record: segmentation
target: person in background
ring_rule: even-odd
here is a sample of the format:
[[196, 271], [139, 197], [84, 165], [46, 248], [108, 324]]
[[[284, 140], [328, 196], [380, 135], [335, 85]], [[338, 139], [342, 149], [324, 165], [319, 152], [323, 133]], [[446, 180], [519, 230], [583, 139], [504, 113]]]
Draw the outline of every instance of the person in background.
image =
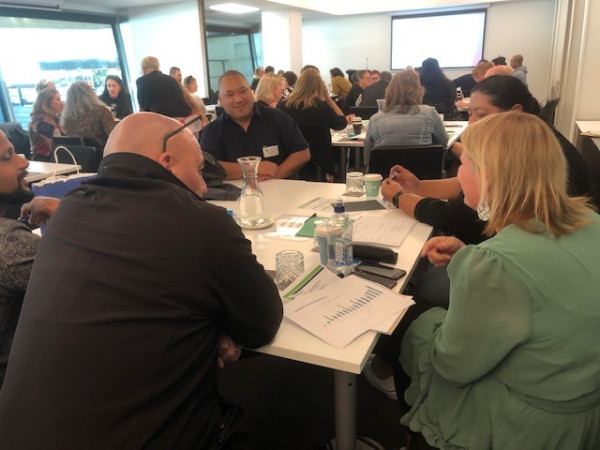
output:
[[274, 67], [269, 65], [265, 67], [265, 74], [269, 73], [274, 74], [275, 74], [275, 70]]
[[42, 79], [36, 85], [36, 93], [38, 93], [39, 94], [42, 90], [47, 88], [56, 89], [55, 83], [54, 82], [50, 80]]
[[498, 66], [494, 66], [487, 70], [485, 74], [484, 79], [489, 77], [492, 76], [498, 75], [505, 76], [514, 76], [513, 69], [510, 67], [506, 65], [496, 65]]
[[296, 74], [292, 71], [286, 71], [282, 76], [284, 80], [284, 89], [282, 94], [282, 98], [287, 98], [294, 88], [298, 78]]
[[143, 75], [136, 80], [138, 102], [141, 110], [155, 112], [173, 118], [182, 118], [191, 114], [191, 108], [184, 96], [182, 85], [173, 78], [160, 72], [160, 67], [158, 59], [152, 56], [142, 58], [141, 67]]
[[285, 71], [281, 69], [277, 71], [277, 75], [279, 76], [283, 76], [285, 72]]
[[183, 86], [191, 95], [196, 105], [197, 110], [202, 114], [205, 115], [207, 111], [204, 102], [201, 97], [197, 94], [198, 88], [197, 80], [191, 75], [188, 76], [183, 79]]
[[[484, 79], [486, 73], [489, 69], [493, 67], [492, 63], [485, 61], [480, 61], [472, 70], [470, 74], [466, 74], [453, 80], [453, 82], [456, 88], [460, 87], [464, 97], [467, 98], [471, 96], [471, 90], [475, 85], [477, 83]], [[464, 104], [464, 107], [462, 104], [461, 107], [467, 108], [469, 104]]]
[[520, 81], [527, 86], [527, 74], [528, 72], [527, 67], [523, 66], [523, 56], [519, 54], [512, 56], [510, 61], [510, 65], [514, 71], [514, 76]]
[[443, 114], [445, 121], [460, 120], [460, 115], [455, 104], [456, 100], [456, 90], [454, 84], [445, 75], [441, 69], [436, 58], [427, 58], [423, 63], [419, 73], [421, 85], [425, 88], [425, 93], [423, 99], [423, 104], [433, 106], [439, 114]]
[[385, 92], [392, 78], [392, 73], [385, 71], [377, 74], [378, 76], [378, 81], [374, 82], [371, 85], [364, 89], [358, 102], [358, 106], [365, 107], [378, 107], [377, 99], [385, 99]]
[[446, 145], [449, 138], [437, 111], [433, 107], [422, 104], [423, 94], [423, 88], [419, 81], [419, 76], [412, 67], [408, 67], [394, 75], [385, 93], [385, 98], [383, 110], [371, 117], [364, 144], [364, 153], [365, 165], [369, 162], [371, 152], [374, 148], [382, 146], [396, 146], [437, 144]]
[[310, 64], [307, 64], [303, 66], [301, 70], [301, 73], [309, 69], [313, 69], [320, 73], [320, 72], [319, 68], [314, 65]]
[[71, 84], [67, 92], [67, 98], [60, 122], [63, 129], [68, 136], [94, 139], [103, 148], [107, 141], [110, 134], [116, 125], [116, 121], [110, 111], [102, 101], [97, 97], [89, 83], [85, 81], [79, 81]]
[[[0, 391], [3, 383], [10, 351], [25, 292], [39, 240], [37, 235], [32, 234], [31, 229], [21, 222], [12, 219], [0, 218]], [[33, 194], [25, 178], [29, 162], [16, 154], [13, 146], [4, 133], [0, 130], [0, 217], [11, 206], [19, 206], [33, 198]]]
[[364, 89], [371, 85], [371, 79], [370, 74], [368, 70], [360, 70], [356, 72], [355, 77], [357, 81], [351, 88], [344, 100], [344, 105], [343, 110], [346, 115], [350, 114], [351, 112], [350, 108], [358, 105], [355, 103], [358, 101]]
[[264, 68], [261, 66], [257, 66], [259, 67], [256, 67], [251, 85], [251, 89], [256, 92], [256, 89], [261, 78], [264, 76], [265, 72]]
[[600, 217], [588, 207], [585, 198], [568, 196], [566, 162], [559, 144], [549, 127], [536, 116], [513, 111], [490, 116], [468, 127], [463, 136], [464, 150], [458, 177], [465, 196], [465, 203], [487, 219], [486, 234], [493, 237], [478, 245], [466, 245], [454, 237], [436, 237], [427, 242], [422, 252], [434, 265], [447, 266], [450, 279], [450, 301], [448, 309], [432, 308], [416, 317], [410, 310], [419, 308], [418, 303], [409, 309], [399, 326], [405, 330], [399, 355], [401, 369], [397, 374], [397, 385], [407, 389], [403, 397], [410, 408], [400, 421], [433, 448], [549, 449], [554, 448], [585, 449], [600, 448], [600, 357], [600, 309], [597, 302], [600, 289]]
[[492, 64], [495, 66], [502, 65], [506, 65], [506, 58], [503, 56], [499, 56], [491, 60]]
[[227, 179], [242, 179], [241, 168], [236, 159], [243, 156], [260, 156], [262, 160], [259, 165], [258, 172], [259, 181], [275, 178], [290, 178], [297, 177], [297, 173], [310, 159], [309, 147], [294, 120], [283, 112], [254, 101], [254, 95], [243, 75], [239, 72], [231, 70], [224, 73], [219, 80], [219, 100], [224, 109], [224, 113], [205, 127], [201, 137], [201, 146], [204, 151], [212, 154], [227, 172]]
[[[219, 435], [222, 419], [218, 401], [217, 370], [239, 358], [242, 346], [252, 349], [269, 343], [276, 334], [283, 314], [277, 287], [254, 257], [249, 241], [224, 209], [205, 202], [201, 197], [207, 189], [201, 174], [204, 161], [196, 138], [176, 121], [157, 114], [143, 112], [125, 117], [111, 135], [97, 177], [65, 197], [51, 219], [38, 248], [0, 396], [0, 441], [4, 450], [42, 447], [47, 450], [88, 448], [109, 449], [113, 448], [208, 449], [222, 448]], [[173, 218], [181, 218], [176, 234], [173, 230]]]
[[170, 76], [173, 78], [180, 84], [182, 83], [182, 75], [181, 71], [179, 67], [174, 66], [170, 68], [169, 72], [169, 76]]
[[52, 155], [53, 145], [52, 138], [55, 136], [64, 136], [64, 132], [59, 122], [59, 115], [62, 111], [64, 106], [59, 92], [53, 88], [44, 88], [38, 95], [31, 113], [31, 120], [28, 128], [33, 160], [40, 161], [52, 161]]
[[99, 97], [110, 109], [114, 117], [118, 119], [122, 119], [128, 115], [133, 113], [131, 97], [121, 78], [116, 75], [108, 75], [105, 80], [105, 86], [104, 91]]
[[309, 69], [301, 73], [294, 90], [287, 98], [279, 103], [278, 108], [292, 117], [297, 123], [302, 134], [309, 144], [310, 160], [305, 166], [300, 169], [299, 175], [301, 179], [312, 181], [321, 181], [334, 182], [335, 167], [331, 142], [331, 134], [330, 129], [340, 130], [345, 128], [348, 122], [345, 116], [329, 95], [326, 85], [316, 70]]
[[370, 73], [371, 83], [373, 84], [378, 82], [380, 78], [380, 72], [377, 70], [371, 70]]
[[333, 67], [335, 68], [330, 69], [331, 85], [331, 94], [338, 97], [340, 99], [344, 99], [348, 94], [352, 87], [352, 83], [344, 77], [343, 72], [337, 67]]
[[282, 96], [283, 90], [283, 78], [273, 73], [265, 73], [265, 74], [260, 81], [255, 92], [255, 100], [264, 104], [270, 107], [275, 108]]

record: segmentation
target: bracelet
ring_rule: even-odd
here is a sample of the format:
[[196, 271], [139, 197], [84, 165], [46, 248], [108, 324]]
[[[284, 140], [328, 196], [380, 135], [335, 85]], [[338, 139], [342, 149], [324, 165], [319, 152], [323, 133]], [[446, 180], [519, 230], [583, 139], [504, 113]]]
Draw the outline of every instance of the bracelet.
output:
[[392, 199], [392, 203], [394, 207], [398, 208], [398, 204], [400, 196], [404, 193], [401, 190], [394, 195]]

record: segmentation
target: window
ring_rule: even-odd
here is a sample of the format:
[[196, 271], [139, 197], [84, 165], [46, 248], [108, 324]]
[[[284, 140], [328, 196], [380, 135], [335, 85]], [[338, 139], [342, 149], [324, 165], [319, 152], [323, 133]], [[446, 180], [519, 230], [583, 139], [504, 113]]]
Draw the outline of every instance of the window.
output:
[[[53, 81], [64, 100], [69, 86], [75, 81], [88, 81], [99, 95], [103, 92], [106, 75], [114, 74], [126, 79], [122, 74], [122, 64], [115, 38], [115, 18], [103, 16], [101, 18], [79, 14], [73, 14], [39, 11], [11, 10], [0, 15], [0, 42], [12, 44], [0, 46], [0, 71], [5, 91], [2, 103], [5, 119], [17, 121], [27, 130], [31, 112], [37, 96], [36, 85], [42, 79]], [[10, 11], [16, 12], [10, 17]], [[34, 17], [22, 17], [29, 14]], [[71, 20], [59, 20], [64, 17]]]

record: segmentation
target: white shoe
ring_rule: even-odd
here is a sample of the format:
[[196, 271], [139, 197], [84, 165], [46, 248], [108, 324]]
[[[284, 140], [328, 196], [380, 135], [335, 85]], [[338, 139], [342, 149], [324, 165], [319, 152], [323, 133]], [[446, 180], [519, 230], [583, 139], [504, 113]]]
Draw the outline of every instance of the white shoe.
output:
[[394, 400], [398, 400], [398, 396], [396, 390], [393, 376], [390, 376], [384, 379], [379, 378], [374, 372], [372, 366], [372, 362], [375, 355], [371, 354], [363, 370], [363, 373], [368, 382], [375, 388], [383, 393], [389, 398]]

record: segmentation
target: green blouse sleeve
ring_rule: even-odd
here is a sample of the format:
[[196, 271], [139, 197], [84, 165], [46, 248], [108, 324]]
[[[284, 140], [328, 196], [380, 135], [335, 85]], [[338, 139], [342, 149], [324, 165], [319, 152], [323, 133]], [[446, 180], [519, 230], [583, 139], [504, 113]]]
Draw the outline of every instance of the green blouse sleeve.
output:
[[474, 246], [468, 246], [455, 255], [448, 269], [451, 282], [449, 310], [443, 323], [436, 331], [431, 357], [435, 370], [448, 381], [460, 385], [475, 381], [495, 368], [517, 346], [526, 340], [530, 332], [532, 314], [528, 297], [528, 289], [507, 266], [508, 262], [499, 255], [489, 250]]

